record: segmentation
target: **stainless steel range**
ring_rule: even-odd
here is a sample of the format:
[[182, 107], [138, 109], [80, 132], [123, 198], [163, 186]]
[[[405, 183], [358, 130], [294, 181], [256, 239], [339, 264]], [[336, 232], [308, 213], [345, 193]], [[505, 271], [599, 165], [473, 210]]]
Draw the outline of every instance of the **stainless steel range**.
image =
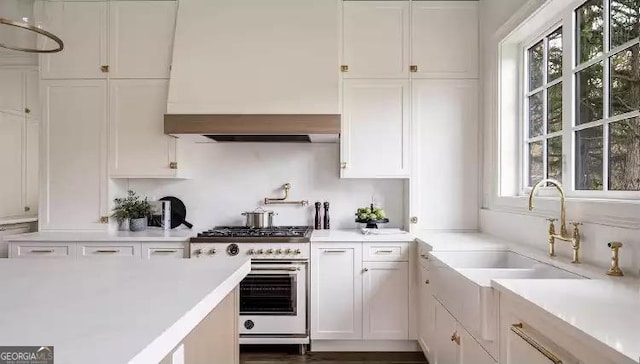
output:
[[252, 272], [240, 283], [240, 344], [300, 344], [303, 351], [304, 345], [309, 343], [308, 316], [308, 287], [309, 279], [308, 270], [310, 251], [310, 237], [312, 230], [310, 226], [284, 226], [260, 229], [228, 226], [215, 228], [201, 233], [190, 240], [190, 257], [197, 259], [236, 259], [249, 256], [252, 260]]

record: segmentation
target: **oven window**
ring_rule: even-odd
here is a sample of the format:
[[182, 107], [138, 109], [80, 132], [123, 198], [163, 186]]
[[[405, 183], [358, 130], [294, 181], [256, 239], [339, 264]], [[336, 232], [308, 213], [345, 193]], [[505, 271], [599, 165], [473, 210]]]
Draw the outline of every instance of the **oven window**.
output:
[[278, 274], [250, 275], [250, 273], [240, 284], [240, 314], [249, 315], [296, 315], [296, 301], [297, 297], [296, 286], [296, 275]]

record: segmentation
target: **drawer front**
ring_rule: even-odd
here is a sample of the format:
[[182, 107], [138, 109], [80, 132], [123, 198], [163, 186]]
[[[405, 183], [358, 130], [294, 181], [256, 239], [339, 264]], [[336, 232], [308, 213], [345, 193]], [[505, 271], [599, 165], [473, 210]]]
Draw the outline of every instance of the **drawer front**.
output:
[[55, 242], [48, 243], [38, 242], [36, 243], [11, 243], [9, 255], [10, 258], [59, 258], [74, 259], [76, 255], [76, 247], [75, 243]]
[[408, 261], [409, 255], [409, 249], [410, 243], [392, 242], [378, 242], [374, 243], [364, 243], [363, 261]]
[[142, 259], [181, 259], [186, 257], [185, 255], [187, 251], [185, 244], [156, 243], [155, 243], [142, 243]]
[[78, 257], [81, 258], [139, 258], [141, 257], [140, 250], [141, 250], [140, 243], [110, 243], [106, 244], [102, 243], [80, 243], [79, 246]]

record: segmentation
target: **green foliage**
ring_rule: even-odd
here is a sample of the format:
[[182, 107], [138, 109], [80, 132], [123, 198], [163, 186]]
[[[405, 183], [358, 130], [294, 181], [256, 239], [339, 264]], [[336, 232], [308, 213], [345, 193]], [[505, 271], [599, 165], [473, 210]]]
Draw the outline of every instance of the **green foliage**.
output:
[[386, 214], [382, 208], [374, 208], [372, 204], [371, 206], [362, 208], [358, 208], [355, 216], [360, 220], [366, 221], [367, 220], [381, 220], [386, 218]]
[[114, 199], [115, 206], [113, 209], [112, 217], [119, 223], [121, 223], [127, 219], [134, 219], [148, 217], [151, 215], [151, 207], [146, 197], [142, 200], [133, 190], [128, 190], [126, 198], [118, 198]]

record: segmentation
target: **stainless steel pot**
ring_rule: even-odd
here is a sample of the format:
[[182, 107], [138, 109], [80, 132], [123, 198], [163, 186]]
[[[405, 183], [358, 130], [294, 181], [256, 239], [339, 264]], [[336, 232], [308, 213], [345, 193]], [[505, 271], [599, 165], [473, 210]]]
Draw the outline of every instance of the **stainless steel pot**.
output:
[[277, 214], [273, 211], [267, 211], [261, 208], [255, 210], [250, 212], [243, 212], [242, 215], [246, 217], [245, 226], [253, 228], [269, 228], [273, 227], [273, 216]]

